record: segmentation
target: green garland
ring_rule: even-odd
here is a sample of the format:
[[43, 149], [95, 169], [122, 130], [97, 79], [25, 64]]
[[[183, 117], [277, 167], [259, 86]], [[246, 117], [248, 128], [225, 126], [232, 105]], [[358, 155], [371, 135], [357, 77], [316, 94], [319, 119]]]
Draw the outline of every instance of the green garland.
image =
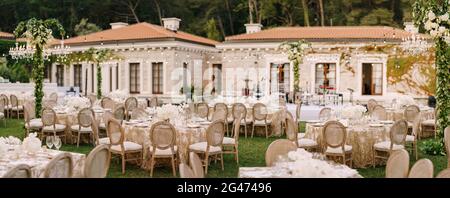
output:
[[[441, 36], [434, 26], [436, 25], [440, 28], [444, 28], [446, 31], [450, 28], [450, 24], [448, 20], [449, 8], [449, 0], [416, 0], [413, 6], [413, 15], [415, 24], [428, 31], [434, 39], [436, 47], [436, 89], [436, 107], [437, 115], [436, 120], [437, 132], [440, 138], [443, 138], [445, 128], [450, 125], [450, 121], [448, 117], [450, 113], [450, 49], [445, 36]], [[447, 15], [447, 17], [443, 16]]]
[[303, 61], [303, 58], [305, 49], [311, 47], [311, 44], [304, 40], [299, 40], [301, 41], [291, 42], [286, 42], [280, 45], [281, 49], [288, 52], [288, 59], [293, 62], [294, 78], [294, 92], [296, 92], [300, 91], [300, 65]]
[[41, 118], [42, 104], [42, 100], [44, 96], [43, 87], [44, 73], [45, 67], [43, 54], [44, 48], [53, 37], [52, 28], [57, 28], [61, 36], [64, 37], [65, 31], [61, 24], [55, 19], [40, 20], [33, 18], [25, 22], [20, 22], [16, 28], [14, 33], [17, 38], [25, 36], [27, 40], [35, 49], [33, 56], [33, 65], [32, 77], [35, 83], [34, 95], [36, 99], [35, 100], [35, 115], [37, 118]]

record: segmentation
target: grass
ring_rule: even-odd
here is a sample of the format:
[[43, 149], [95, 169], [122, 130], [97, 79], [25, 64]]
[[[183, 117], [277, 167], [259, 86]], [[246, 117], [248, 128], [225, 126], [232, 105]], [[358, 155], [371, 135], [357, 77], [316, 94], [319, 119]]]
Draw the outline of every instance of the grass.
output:
[[[265, 166], [265, 158], [264, 160], [265, 151], [271, 142], [278, 138], [271, 138], [267, 139], [263, 137], [245, 138], [241, 137], [239, 141], [239, 162], [241, 167], [260, 167]], [[211, 164], [208, 173], [207, 177], [232, 178], [237, 177], [238, 171], [238, 166], [235, 161], [233, 155], [224, 155], [224, 165], [225, 171], [222, 171], [220, 167], [220, 162]], [[120, 161], [117, 159], [113, 159], [109, 172], [108, 177], [117, 178], [145, 178], [150, 177], [149, 172], [138, 167], [132, 164], [127, 164], [126, 169], [126, 174], [122, 176]], [[6, 128], [0, 122], [0, 136], [15, 136], [23, 139], [24, 137], [23, 120], [12, 119], [8, 119]], [[419, 151], [419, 158], [428, 158], [433, 162], [435, 169], [435, 175], [447, 167], [447, 160], [445, 156], [433, 156], [425, 154]], [[358, 169], [359, 173], [366, 178], [383, 178], [385, 174], [385, 166], [380, 166], [375, 168], [369, 167], [371, 168]], [[62, 146], [61, 150], [79, 153], [88, 154], [92, 150], [93, 146], [89, 145], [82, 145], [78, 148], [74, 145], [67, 144]], [[173, 177], [170, 166], [164, 166], [162, 167], [157, 167], [154, 172], [154, 177], [168, 178]], [[411, 159], [411, 166], [415, 161], [415, 159]], [[302, 124], [300, 128], [304, 129], [304, 124]]]

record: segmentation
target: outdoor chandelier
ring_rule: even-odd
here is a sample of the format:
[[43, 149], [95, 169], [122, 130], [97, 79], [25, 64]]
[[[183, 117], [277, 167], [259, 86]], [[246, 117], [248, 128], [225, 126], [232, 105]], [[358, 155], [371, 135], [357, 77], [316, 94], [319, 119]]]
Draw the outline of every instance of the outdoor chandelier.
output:
[[420, 54], [428, 50], [429, 48], [427, 40], [422, 36], [416, 33], [414, 33], [409, 37], [403, 38], [402, 40], [401, 47], [403, 51], [409, 54], [414, 55]]
[[[17, 43], [16, 41], [16, 46], [11, 48], [10, 47], [9, 53], [13, 59], [31, 59], [33, 56], [36, 50], [34, 46], [29, 45], [28, 41], [25, 45], [19, 45], [18, 41]], [[44, 49], [43, 52], [44, 59], [46, 60], [52, 55], [65, 56], [69, 54], [70, 53], [69, 51], [70, 47], [68, 46], [64, 46], [64, 40], [61, 40], [61, 44], [58, 46], [56, 46], [52, 49]]]

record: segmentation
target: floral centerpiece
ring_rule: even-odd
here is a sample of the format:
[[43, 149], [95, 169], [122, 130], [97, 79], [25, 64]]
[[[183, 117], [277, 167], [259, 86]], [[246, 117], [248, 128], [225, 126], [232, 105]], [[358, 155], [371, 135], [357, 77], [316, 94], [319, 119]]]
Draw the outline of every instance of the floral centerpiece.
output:
[[130, 96], [128, 92], [124, 90], [115, 90], [117, 91], [110, 92], [107, 96], [112, 99], [119, 102], [123, 102]]
[[160, 120], [171, 120], [172, 122], [176, 120], [181, 120], [180, 118], [183, 111], [183, 107], [170, 104], [166, 104], [164, 105], [156, 108], [156, 117]]
[[354, 176], [359, 173], [355, 170], [343, 165], [334, 165], [326, 161], [313, 158], [313, 155], [303, 149], [297, 149], [296, 151], [292, 151], [288, 153], [288, 157], [291, 162], [286, 164], [289, 171], [293, 177], [310, 178], [349, 178]]
[[416, 104], [413, 97], [412, 97], [408, 95], [403, 95], [399, 97], [396, 100], [395, 106], [396, 104], [398, 108], [408, 106], [410, 105], [414, 105]]
[[360, 118], [367, 112], [367, 108], [363, 106], [359, 105], [353, 105], [351, 106], [345, 106], [341, 111], [341, 117], [345, 119], [356, 119]]
[[11, 136], [7, 137], [0, 137], [0, 143], [6, 144], [9, 145], [20, 145], [22, 143], [21, 140], [15, 137]]
[[88, 98], [73, 96], [65, 96], [64, 99], [66, 106], [70, 108], [76, 109], [76, 110], [89, 107], [90, 105], [90, 100]]
[[23, 149], [29, 153], [33, 153], [32, 154], [37, 152], [41, 149], [41, 145], [42, 145], [41, 141], [38, 137], [37, 139], [37, 133], [31, 133], [23, 140], [22, 147]]

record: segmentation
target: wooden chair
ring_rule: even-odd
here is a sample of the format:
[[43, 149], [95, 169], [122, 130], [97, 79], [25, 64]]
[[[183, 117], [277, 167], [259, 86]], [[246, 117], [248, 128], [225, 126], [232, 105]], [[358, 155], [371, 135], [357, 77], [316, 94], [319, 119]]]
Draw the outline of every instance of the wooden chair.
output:
[[[225, 127], [228, 137], [228, 133], [229, 129], [228, 125], [233, 123], [233, 119], [228, 119], [229, 112], [228, 111], [228, 106], [224, 103], [216, 103], [214, 106], [213, 111], [214, 109], [214, 113], [217, 112], [221, 112], [219, 120], [224, 114], [225, 116], [223, 120], [225, 121]], [[214, 115], [213, 113], [212, 121], [216, 121], [214, 119]]]
[[97, 96], [93, 94], [90, 94], [86, 97], [89, 99], [91, 106], [92, 108], [97, 100]]
[[[34, 119], [35, 115], [34, 110], [34, 108], [31, 103], [28, 102], [24, 104], [24, 115], [26, 135], [27, 137], [29, 133], [34, 132], [38, 132], [39, 135], [40, 134], [43, 126], [42, 120], [40, 119]], [[1, 104], [1, 99], [0, 102]]]
[[224, 137], [224, 121], [220, 120], [214, 122], [208, 126], [207, 130], [206, 131], [206, 142], [201, 142], [189, 145], [189, 150], [195, 153], [197, 153], [204, 154], [205, 158], [204, 160], [205, 170], [205, 174], [207, 174], [209, 164], [210, 156], [216, 156], [216, 160], [219, 155], [221, 157], [220, 158], [222, 170], [224, 170], [223, 161], [223, 154], [222, 145]]
[[112, 154], [119, 155], [121, 156], [122, 166], [122, 174], [125, 174], [126, 161], [131, 161], [142, 162], [143, 147], [139, 144], [133, 142], [125, 141], [125, 133], [124, 129], [118, 121], [114, 119], [110, 119], [107, 124], [108, 130], [107, 130], [110, 141], [110, 150]]
[[329, 121], [327, 120], [331, 119], [331, 110], [332, 112], [331, 108], [327, 107], [324, 108], [323, 107], [319, 113], [319, 119], [322, 121]]
[[408, 145], [406, 146], [411, 145], [411, 153], [414, 153], [415, 155], [415, 159], [418, 160], [418, 151], [417, 144], [418, 144], [417, 140], [420, 133], [420, 116], [416, 116], [416, 117], [413, 122], [412, 130], [412, 134], [406, 136], [405, 143]]
[[341, 123], [337, 121], [328, 121], [325, 125], [323, 129], [323, 137], [325, 144], [325, 155], [333, 158], [338, 156], [338, 158], [342, 157], [344, 164], [347, 164], [347, 160], [352, 168], [352, 146], [346, 145], [346, 141], [347, 133], [345, 126]]
[[176, 171], [177, 157], [178, 149], [176, 145], [176, 131], [174, 127], [169, 122], [165, 121], [160, 121], [153, 124], [150, 130], [150, 138], [151, 144], [150, 148], [151, 162], [150, 175], [152, 178], [155, 162], [155, 160], [159, 158], [170, 158], [173, 172], [173, 176], [176, 176]]
[[116, 107], [116, 109], [114, 109], [113, 115], [113, 119], [114, 118], [120, 122], [121, 124], [126, 118], [126, 112], [125, 107], [121, 105], [121, 106]]
[[138, 102], [137, 98], [133, 97], [128, 97], [125, 101], [125, 117], [128, 121], [130, 119], [132, 112], [132, 111], [138, 107]]
[[79, 111], [77, 118], [78, 118], [78, 124], [73, 125], [71, 126], [71, 130], [74, 138], [75, 137], [76, 137], [77, 147], [78, 149], [80, 141], [81, 135], [81, 134], [85, 135], [89, 135], [91, 140], [92, 140], [93, 144], [95, 144], [95, 139], [93, 135], [93, 131], [95, 119], [95, 115], [94, 111], [90, 108], [83, 108], [83, 109]]
[[158, 107], [158, 101], [157, 97], [153, 97], [149, 99], [148, 100], [148, 107], [154, 108], [152, 107]]
[[58, 93], [54, 92], [52, 92], [49, 97], [50, 100], [57, 102], [58, 100]]
[[448, 168], [444, 170], [439, 173], [436, 177], [437, 178], [450, 178], [450, 168]]
[[100, 103], [102, 108], [105, 109], [109, 109], [113, 110], [115, 107], [115, 103], [111, 98], [107, 97], [104, 97], [102, 98]]
[[73, 164], [72, 155], [69, 153], [62, 153], [60, 154], [59, 154], [49, 162], [45, 169], [44, 176], [46, 178], [72, 178], [73, 170]]
[[[295, 124], [296, 122], [297, 126], [299, 126], [301, 122], [301, 109], [302, 105], [301, 101], [298, 103], [296, 103], [296, 113]], [[305, 133], [302, 133], [299, 128], [298, 131], [298, 138], [303, 138], [305, 137]]]
[[294, 151], [298, 148], [297, 147], [292, 141], [284, 139], [278, 139], [280, 140], [276, 140], [269, 145], [267, 150], [266, 151], [265, 156], [266, 166], [269, 167], [273, 166], [277, 160], [280, 155], [287, 155], [290, 151]]
[[32, 178], [31, 171], [31, 167], [25, 164], [20, 164], [11, 169], [2, 176], [2, 178]]
[[316, 150], [320, 149], [319, 148], [319, 144], [314, 140], [307, 138], [298, 136], [298, 127], [293, 120], [293, 117], [290, 112], [287, 112], [286, 127], [286, 135], [287, 139], [295, 143], [298, 148], [302, 148], [309, 151]]
[[84, 168], [84, 177], [87, 178], [105, 178], [107, 175], [109, 170], [111, 158], [111, 153], [108, 145], [98, 145], [90, 152], [86, 159], [85, 165]]
[[148, 118], [148, 114], [147, 113], [144, 109], [137, 107], [139, 108], [136, 108], [132, 110], [130, 119], [135, 120], [147, 119]]
[[377, 105], [378, 105], [377, 101], [373, 99], [369, 99], [367, 104], [367, 108], [369, 113], [372, 113], [373, 108]]
[[434, 110], [434, 118], [425, 120], [421, 122], [421, 128], [420, 133], [418, 136], [419, 140], [423, 137], [427, 137], [431, 136], [429, 134], [435, 138], [437, 137], [436, 128], [436, 110]]
[[252, 123], [250, 122], [252, 121], [247, 121], [247, 109], [245, 105], [241, 103], [234, 103], [232, 107], [232, 111], [233, 123], [236, 123], [233, 121], [239, 117], [244, 121], [242, 122], [241, 120], [241, 127], [243, 124], [244, 128], [245, 138], [247, 138], [247, 125]]
[[237, 164], [239, 165], [239, 159], [238, 155], [239, 153], [238, 149], [239, 141], [239, 137], [240, 123], [242, 119], [240, 119], [239, 117], [234, 121], [237, 122], [233, 124], [234, 128], [233, 127], [234, 132], [232, 134], [235, 136], [233, 137], [224, 137], [222, 145], [223, 153], [226, 154], [233, 154], [235, 158]]
[[408, 177], [409, 167], [409, 155], [407, 151], [403, 149], [393, 151], [388, 158], [386, 167], [385, 176], [387, 178], [406, 178]]
[[200, 158], [196, 153], [190, 152], [189, 155], [189, 164], [193, 171], [195, 177], [198, 178], [204, 178], [204, 171], [201, 159]]
[[208, 119], [209, 117], [209, 108], [208, 104], [204, 102], [201, 102], [196, 105], [196, 115], [201, 118]]
[[19, 119], [21, 114], [22, 116], [23, 114], [23, 106], [19, 104], [17, 96], [13, 95], [10, 95], [10, 100], [11, 106], [10, 110], [11, 114], [14, 112], [16, 113], [17, 117], [17, 119]]
[[64, 142], [67, 142], [65, 131], [66, 127], [66, 125], [57, 123], [57, 117], [55, 111], [52, 109], [44, 108], [42, 111], [42, 121], [43, 125], [42, 132], [41, 140], [47, 136], [49, 135], [54, 136], [64, 137]]
[[411, 129], [412, 129], [413, 123], [417, 116], [421, 117], [420, 116], [420, 108], [418, 106], [414, 105], [410, 105], [409, 107], [408, 105], [404, 111], [404, 119], [407, 121], [408, 125], [408, 130]]
[[269, 135], [268, 132], [268, 128], [271, 124], [271, 120], [268, 120], [268, 111], [266, 105], [261, 103], [255, 103], [253, 107], [253, 114], [252, 129], [252, 133], [251, 137], [253, 138], [255, 129], [255, 127], [265, 127], [265, 132], [266, 138], [267, 140]]
[[[390, 130], [390, 140], [388, 141], [381, 142], [374, 144], [373, 149], [373, 166], [375, 167], [377, 158], [384, 159], [388, 159], [388, 157], [392, 152], [396, 150], [400, 150], [405, 148], [405, 144], [407, 133], [408, 125], [406, 121], [407, 120], [399, 120], [394, 123]], [[379, 155], [378, 154], [381, 153], [387, 153], [387, 156]]]
[[383, 120], [381, 121], [387, 120], [387, 113], [385, 108], [381, 105], [375, 105], [372, 109], [371, 113], [372, 117], [378, 120]]
[[179, 165], [180, 177], [181, 178], [196, 178], [196, 177], [192, 169], [186, 164], [182, 163]]
[[4, 94], [0, 94], [0, 100], [3, 100], [4, 102], [4, 112], [3, 112], [5, 115], [5, 117], [10, 118], [10, 110], [11, 106], [9, 104], [9, 100], [8, 96]]
[[448, 166], [446, 167], [450, 168], [450, 126], [446, 127], [446, 128], [444, 132], [444, 140], [446, 152], [448, 160]]
[[1, 99], [0, 100], [0, 119], [4, 121], [4, 125], [6, 128], [6, 122], [5, 107], [5, 101]]
[[414, 164], [409, 173], [408, 178], [433, 178], [434, 176], [434, 170], [433, 163], [428, 159], [421, 159]]

